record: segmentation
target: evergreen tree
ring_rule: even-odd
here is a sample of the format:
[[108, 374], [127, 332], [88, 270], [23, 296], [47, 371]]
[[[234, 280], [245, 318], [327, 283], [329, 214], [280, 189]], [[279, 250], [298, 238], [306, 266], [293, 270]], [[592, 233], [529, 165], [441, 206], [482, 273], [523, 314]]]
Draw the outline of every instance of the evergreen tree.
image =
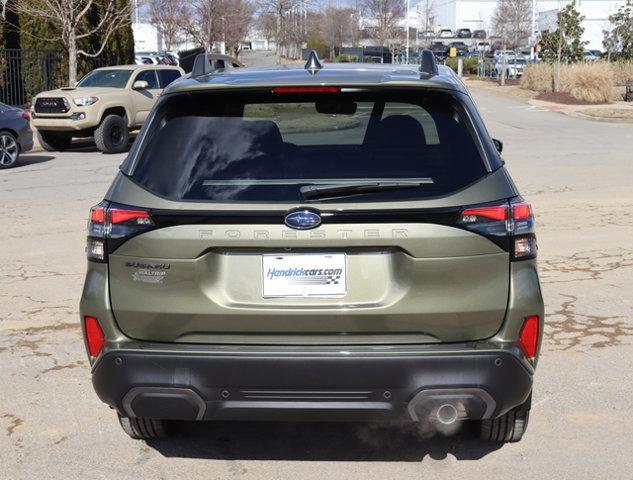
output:
[[617, 12], [608, 18], [613, 26], [610, 32], [606, 32], [605, 39], [603, 44], [608, 53], [609, 58], [614, 57], [620, 59], [628, 60], [633, 59], [633, 0], [628, 0], [626, 4], [621, 7]]
[[575, 0], [563, 8], [557, 14], [557, 29], [553, 32], [548, 32], [544, 34], [541, 40], [541, 54], [543, 59], [549, 62], [564, 63], [580, 62], [583, 58], [584, 47], [588, 42], [580, 40], [585, 30], [580, 23], [585, 19], [576, 8]]
[[557, 27], [556, 31], [544, 34], [541, 40], [541, 54], [544, 60], [549, 62], [553, 62], [555, 66], [554, 71], [554, 92], [560, 92], [560, 79], [561, 63], [580, 62], [583, 58], [584, 47], [588, 42], [580, 40], [585, 30], [580, 23], [585, 19], [576, 8], [575, 0], [557, 12]]

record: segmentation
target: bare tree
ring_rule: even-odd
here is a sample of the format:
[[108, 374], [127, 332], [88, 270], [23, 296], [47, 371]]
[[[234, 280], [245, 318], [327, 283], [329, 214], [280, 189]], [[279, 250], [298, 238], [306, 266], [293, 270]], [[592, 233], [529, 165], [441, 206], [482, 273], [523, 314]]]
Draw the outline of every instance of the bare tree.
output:
[[205, 49], [208, 53], [212, 52], [215, 42], [218, 41], [220, 28], [218, 20], [221, 9], [221, 0], [193, 0], [188, 3], [185, 17], [182, 26], [183, 30], [191, 36], [195, 42]]
[[422, 19], [422, 23], [424, 26], [424, 31], [429, 31], [433, 25], [434, 21], [435, 14], [435, 5], [433, 0], [421, 0], [418, 4], [418, 11]]
[[[79, 55], [87, 57], [97, 57], [103, 52], [111, 35], [119, 28], [129, 25], [131, 21], [131, 6], [129, 2], [118, 2], [114, 0], [109, 0], [105, 5], [105, 9], [100, 12], [100, 18], [97, 24], [90, 27], [85, 16], [93, 9], [97, 7], [95, 0], [18, 0], [10, 6], [15, 12], [23, 14], [27, 18], [39, 18], [48, 22], [58, 33], [58, 37], [45, 40], [59, 40], [67, 52], [69, 61], [68, 78], [69, 85], [75, 85], [77, 74], [77, 59]], [[100, 46], [95, 52], [88, 52], [78, 48], [77, 41], [89, 37], [98, 37]]]
[[274, 15], [270, 13], [260, 13], [257, 17], [256, 22], [257, 28], [262, 35], [263, 35], [267, 42], [275, 39], [277, 33], [276, 28], [276, 19]]
[[280, 60], [282, 56], [293, 58], [299, 58], [301, 46], [306, 39], [307, 35], [308, 0], [261, 0], [258, 2], [262, 13], [272, 15], [275, 20], [275, 39], [277, 46], [277, 55]]
[[253, 20], [255, 9], [255, 5], [247, 0], [223, 0], [223, 6], [220, 18], [222, 25], [222, 39], [226, 44], [228, 50], [237, 58], [241, 50], [241, 46], [248, 33]]
[[519, 45], [522, 40], [530, 36], [532, 12], [532, 0], [500, 0], [493, 15], [492, 23], [495, 34], [501, 38], [504, 44], [504, 48], [508, 46], [515, 48]]
[[379, 43], [383, 46], [389, 44], [390, 51], [394, 45], [393, 39], [399, 41], [395, 43], [401, 43], [399, 37], [401, 37], [402, 29], [399, 25], [400, 21], [404, 18], [405, 12], [405, 5], [403, 0], [365, 0], [365, 5], [368, 14], [377, 22], [376, 29]]
[[181, 40], [181, 36], [187, 13], [186, 4], [184, 0], [148, 0], [148, 14], [150, 21], [158, 30], [165, 44], [166, 51], [172, 50], [177, 43]]
[[330, 49], [330, 59], [333, 59], [335, 55], [335, 48], [343, 46], [343, 44], [351, 40], [353, 32], [352, 30], [354, 21], [353, 16], [353, 12], [351, 9], [329, 6], [324, 9], [320, 23], [322, 36], [326, 41]]
[[363, 11], [364, 7], [363, 2], [365, 0], [354, 0], [351, 2], [350, 13], [351, 11], [350, 28], [350, 40], [353, 47], [357, 47], [359, 45], [361, 34], [361, 22], [363, 15]]

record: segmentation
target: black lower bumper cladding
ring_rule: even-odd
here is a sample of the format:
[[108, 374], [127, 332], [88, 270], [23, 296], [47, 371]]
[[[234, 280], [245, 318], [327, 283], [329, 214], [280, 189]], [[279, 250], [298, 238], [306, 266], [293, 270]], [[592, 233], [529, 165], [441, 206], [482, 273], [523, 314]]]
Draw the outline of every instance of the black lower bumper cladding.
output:
[[347, 354], [303, 356], [263, 355], [226, 355], [109, 350], [98, 362], [93, 371], [93, 383], [99, 398], [125, 416], [185, 420], [371, 420], [399, 418], [417, 421], [446, 404], [456, 405], [460, 417], [472, 419], [494, 418], [523, 403], [529, 396], [532, 386], [532, 374], [515, 354], [505, 350], [480, 353], [385, 356], [356, 356]]

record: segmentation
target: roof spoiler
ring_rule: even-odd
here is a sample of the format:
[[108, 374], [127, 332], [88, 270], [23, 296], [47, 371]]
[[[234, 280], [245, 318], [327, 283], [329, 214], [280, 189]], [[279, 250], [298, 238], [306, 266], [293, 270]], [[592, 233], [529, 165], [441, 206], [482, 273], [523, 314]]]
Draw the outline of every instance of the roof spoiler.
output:
[[227, 55], [218, 54], [214, 53], [210, 54], [202, 53], [196, 56], [191, 73], [191, 77], [197, 77], [209, 74], [220, 69], [243, 66], [239, 61], [234, 58]]
[[428, 49], [424, 49], [421, 53], [421, 61], [420, 72], [422, 77], [429, 78], [438, 75], [438, 69], [436, 61], [436, 57], [432, 51]]
[[196, 77], [206, 75], [212, 72], [213, 70], [211, 67], [210, 61], [208, 55], [205, 53], [201, 53], [196, 56], [193, 67], [191, 73], [191, 77]]

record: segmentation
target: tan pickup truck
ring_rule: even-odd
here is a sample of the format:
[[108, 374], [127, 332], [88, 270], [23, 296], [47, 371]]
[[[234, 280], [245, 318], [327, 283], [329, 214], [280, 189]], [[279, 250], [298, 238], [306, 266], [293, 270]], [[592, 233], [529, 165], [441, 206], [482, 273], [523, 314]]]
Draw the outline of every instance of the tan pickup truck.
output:
[[129, 143], [129, 132], [140, 128], [165, 86], [184, 75], [184, 71], [180, 67], [163, 65], [123, 65], [96, 69], [87, 74], [75, 87], [65, 87], [57, 90], [42, 92], [35, 97], [31, 111], [32, 124], [37, 130], [38, 138], [43, 148], [50, 151], [61, 151], [69, 147], [73, 137], [94, 137], [97, 147], [104, 153], [117, 153], [125, 150]]

